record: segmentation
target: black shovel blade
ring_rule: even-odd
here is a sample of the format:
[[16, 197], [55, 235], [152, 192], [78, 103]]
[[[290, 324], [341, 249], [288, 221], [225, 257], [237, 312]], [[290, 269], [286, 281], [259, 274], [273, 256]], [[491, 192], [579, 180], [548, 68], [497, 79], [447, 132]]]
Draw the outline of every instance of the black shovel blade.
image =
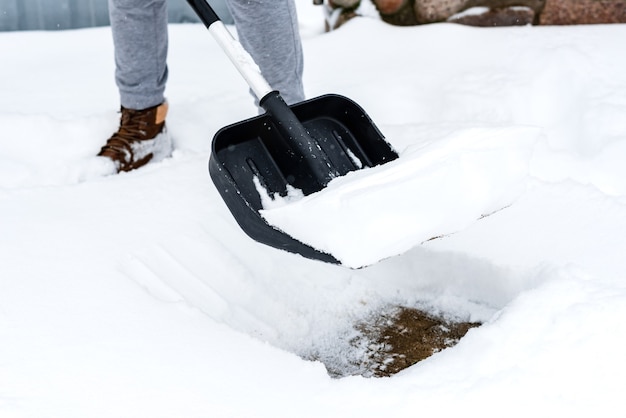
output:
[[[264, 244], [309, 258], [331, 263], [340, 263], [336, 258], [295, 239], [282, 231], [268, 224], [258, 211], [263, 209], [259, 187], [263, 188], [268, 195], [274, 197], [287, 195], [289, 186], [301, 190], [305, 196], [317, 192], [326, 187], [317, 181], [307, 163], [307, 158], [313, 158], [297, 151], [290, 139], [281, 133], [271, 116], [265, 114], [223, 128], [217, 132], [213, 140], [209, 168], [210, 175], [221, 196], [242, 229], [253, 239]], [[319, 145], [333, 167], [333, 171], [343, 175], [351, 171], [383, 164], [399, 157], [362, 108], [350, 99], [337, 95], [325, 95], [290, 106], [291, 110], [309, 134]]]

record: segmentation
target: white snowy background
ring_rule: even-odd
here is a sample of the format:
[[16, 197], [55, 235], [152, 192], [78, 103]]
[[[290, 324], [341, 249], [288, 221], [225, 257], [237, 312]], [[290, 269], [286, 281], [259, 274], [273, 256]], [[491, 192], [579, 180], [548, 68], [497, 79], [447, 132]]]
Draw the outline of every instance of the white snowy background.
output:
[[[172, 158], [129, 173], [99, 178], [87, 177], [89, 162], [118, 124], [118, 96], [113, 80], [113, 52], [109, 28], [54, 32], [0, 33], [0, 417], [347, 417], [352, 416], [625, 417], [626, 333], [626, 26], [515, 27], [482, 29], [446, 24], [410, 27], [391, 27], [372, 16], [355, 19], [335, 32], [323, 33], [322, 10], [303, 0], [298, 2], [305, 53], [305, 84], [309, 98], [331, 92], [346, 95], [362, 105], [401, 156], [397, 163], [363, 171], [317, 197], [298, 202], [296, 211], [275, 212], [276, 221], [340, 253], [356, 269], [320, 263], [258, 244], [242, 233], [207, 176], [211, 136], [221, 127], [257, 114], [246, 86], [202, 24], [170, 26], [169, 127], [177, 148]], [[355, 323], [396, 305], [412, 306], [455, 319], [485, 322], [454, 346], [390, 378], [330, 378], [322, 362], [349, 373], [361, 354], [350, 345]], [[359, 226], [370, 235], [362, 239], [356, 235]], [[423, 243], [429, 234], [447, 236]], [[479, 216], [507, 206], [483, 219]]]

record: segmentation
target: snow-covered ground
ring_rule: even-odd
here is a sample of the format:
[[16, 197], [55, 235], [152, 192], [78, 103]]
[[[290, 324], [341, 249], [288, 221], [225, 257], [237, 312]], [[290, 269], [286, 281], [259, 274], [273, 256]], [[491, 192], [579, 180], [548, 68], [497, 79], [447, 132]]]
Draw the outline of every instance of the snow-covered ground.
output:
[[[362, 172], [321, 193], [327, 195], [298, 202], [301, 222], [292, 224], [293, 234], [311, 234], [310, 223], [320, 208], [336, 215], [320, 217], [315, 236], [360, 269], [324, 264], [257, 244], [240, 231], [207, 175], [210, 139], [220, 127], [257, 114], [246, 86], [202, 25], [171, 26], [168, 124], [176, 145], [174, 158], [119, 176], [88, 178], [89, 161], [116, 127], [118, 115], [110, 32], [105, 28], [61, 32], [0, 33], [0, 417], [190, 417], [503, 416], [624, 417], [626, 278], [626, 26], [473, 28], [447, 24], [400, 28], [389, 26], [372, 17], [357, 19], [329, 34], [322, 33], [322, 11], [304, 0], [299, 3], [306, 62], [305, 80], [308, 96], [341, 93], [363, 106], [401, 156], [398, 162]], [[322, 363], [302, 360], [313, 357], [340, 368], [362, 355], [350, 346], [353, 324], [393, 305], [412, 306], [459, 319], [485, 322], [454, 346], [392, 377], [330, 379]], [[419, 244], [437, 232], [449, 235]], [[275, 222], [294, 215], [285, 209]], [[481, 214], [509, 206], [477, 221]], [[356, 236], [360, 224], [369, 237]], [[392, 246], [400, 233], [405, 244]]]

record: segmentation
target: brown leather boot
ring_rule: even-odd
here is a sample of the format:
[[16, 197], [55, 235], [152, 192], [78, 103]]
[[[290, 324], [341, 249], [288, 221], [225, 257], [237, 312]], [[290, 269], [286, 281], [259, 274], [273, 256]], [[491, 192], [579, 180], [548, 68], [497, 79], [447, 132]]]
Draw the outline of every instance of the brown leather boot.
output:
[[121, 106], [120, 128], [108, 139], [106, 144], [101, 149], [98, 155], [109, 158], [115, 163], [117, 172], [128, 171], [138, 168], [150, 162], [157, 162], [170, 156], [172, 152], [172, 143], [165, 125], [165, 119], [168, 108], [167, 101], [161, 104], [150, 108], [139, 110], [127, 109]]

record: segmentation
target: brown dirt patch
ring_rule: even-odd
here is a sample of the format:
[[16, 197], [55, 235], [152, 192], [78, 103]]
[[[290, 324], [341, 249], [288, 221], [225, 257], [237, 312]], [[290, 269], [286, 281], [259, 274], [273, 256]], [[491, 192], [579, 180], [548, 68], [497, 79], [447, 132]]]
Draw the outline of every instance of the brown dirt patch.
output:
[[440, 318], [414, 308], [398, 307], [360, 324], [356, 328], [360, 331], [360, 335], [351, 341], [352, 347], [364, 349], [361, 367], [362, 375], [370, 377], [379, 377], [390, 376], [427, 358], [437, 352], [456, 345], [463, 336], [472, 328], [480, 326], [480, 323], [462, 322]]

